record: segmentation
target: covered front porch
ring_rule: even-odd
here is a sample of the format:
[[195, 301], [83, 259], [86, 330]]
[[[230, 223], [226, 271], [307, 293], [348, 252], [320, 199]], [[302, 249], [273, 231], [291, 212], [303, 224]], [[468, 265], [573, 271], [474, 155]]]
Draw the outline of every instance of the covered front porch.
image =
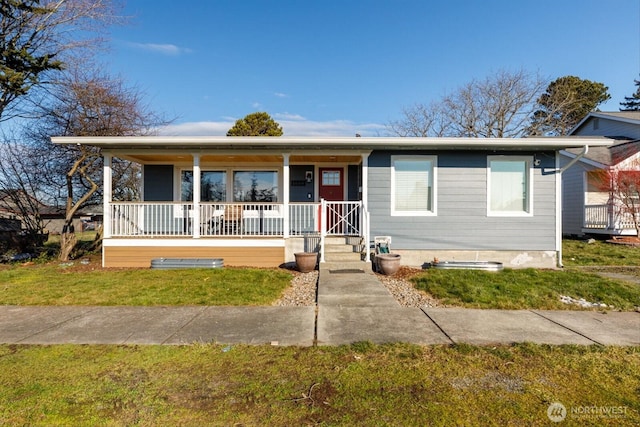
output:
[[[104, 150], [104, 237], [103, 266], [149, 266], [150, 259], [161, 257], [219, 257], [225, 259], [225, 265], [276, 266], [293, 260], [293, 253], [299, 251], [317, 251], [324, 262], [324, 239], [329, 236], [360, 237], [363, 246], [370, 240], [367, 208], [367, 164], [369, 152], [352, 150], [320, 155], [316, 152], [280, 153], [236, 150], [223, 152], [202, 150], [198, 152], [170, 151], [151, 152], [147, 149], [140, 152], [129, 150]], [[113, 200], [112, 160], [117, 157], [141, 164], [142, 178], [141, 200], [131, 201]], [[363, 257], [368, 261], [368, 252]]]

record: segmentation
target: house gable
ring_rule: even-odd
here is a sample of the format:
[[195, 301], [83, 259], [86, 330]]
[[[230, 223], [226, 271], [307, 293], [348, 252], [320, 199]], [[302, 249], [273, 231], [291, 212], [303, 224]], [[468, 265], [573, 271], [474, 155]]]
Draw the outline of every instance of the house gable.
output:
[[614, 139], [640, 139], [640, 112], [592, 112], [570, 131], [569, 135], [576, 136], [602, 136]]

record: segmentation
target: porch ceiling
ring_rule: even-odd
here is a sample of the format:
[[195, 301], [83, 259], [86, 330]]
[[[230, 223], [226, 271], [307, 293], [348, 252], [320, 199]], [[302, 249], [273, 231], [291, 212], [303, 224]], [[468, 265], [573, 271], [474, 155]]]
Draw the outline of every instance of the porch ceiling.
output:
[[333, 163], [358, 163], [362, 160], [360, 156], [352, 155], [292, 155], [290, 158], [290, 162], [295, 163], [324, 163], [328, 162]]

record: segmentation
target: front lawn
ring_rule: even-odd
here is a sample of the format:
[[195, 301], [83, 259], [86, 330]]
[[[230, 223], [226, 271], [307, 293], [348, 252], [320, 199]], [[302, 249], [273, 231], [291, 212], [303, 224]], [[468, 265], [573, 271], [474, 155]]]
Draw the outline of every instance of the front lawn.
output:
[[423, 290], [447, 305], [474, 308], [497, 309], [575, 309], [575, 305], [567, 305], [560, 301], [560, 295], [569, 296], [575, 299], [583, 298], [592, 303], [601, 302], [620, 310], [631, 310], [640, 305], [640, 285], [608, 279], [595, 274], [576, 271], [566, 271], [523, 269], [514, 270], [506, 269], [500, 272], [489, 272], [465, 270], [445, 270], [429, 269], [412, 278], [416, 288]]
[[268, 305], [278, 298], [291, 282], [292, 274], [284, 270], [239, 268], [160, 270], [142, 269], [102, 269], [94, 259], [88, 266], [76, 261], [72, 263], [61, 263], [55, 262], [25, 266], [17, 265], [0, 267], [0, 304], [7, 305], [128, 305], [143, 306], [166, 305]]
[[[0, 265], [0, 304], [23, 305], [269, 305], [279, 298], [292, 281], [292, 273], [279, 269], [241, 269], [237, 268], [166, 270], [134, 269], [101, 269], [98, 259], [94, 257], [86, 266], [79, 259], [69, 263], [50, 262], [31, 265]], [[574, 309], [578, 307], [560, 302], [561, 295], [596, 303], [600, 302], [619, 310], [631, 310], [640, 305], [640, 285], [595, 274], [590, 270], [623, 269], [626, 275], [639, 274], [633, 265], [640, 265], [640, 248], [608, 244], [598, 241], [590, 244], [579, 240], [564, 240], [565, 270], [507, 270], [497, 273], [463, 270], [422, 270], [412, 279], [416, 287], [428, 293], [445, 305], [479, 308], [518, 309]], [[597, 264], [616, 267], [596, 267]]]

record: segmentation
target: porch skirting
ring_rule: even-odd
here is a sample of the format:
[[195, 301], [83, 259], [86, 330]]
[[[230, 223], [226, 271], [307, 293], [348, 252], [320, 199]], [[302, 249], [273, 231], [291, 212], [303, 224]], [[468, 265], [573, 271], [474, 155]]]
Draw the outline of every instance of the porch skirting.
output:
[[145, 268], [150, 267], [152, 258], [223, 258], [225, 266], [277, 267], [285, 261], [285, 254], [284, 241], [280, 239], [229, 239], [222, 240], [200, 239], [104, 239], [103, 244], [103, 266], [111, 268], [116, 267], [138, 267]]

